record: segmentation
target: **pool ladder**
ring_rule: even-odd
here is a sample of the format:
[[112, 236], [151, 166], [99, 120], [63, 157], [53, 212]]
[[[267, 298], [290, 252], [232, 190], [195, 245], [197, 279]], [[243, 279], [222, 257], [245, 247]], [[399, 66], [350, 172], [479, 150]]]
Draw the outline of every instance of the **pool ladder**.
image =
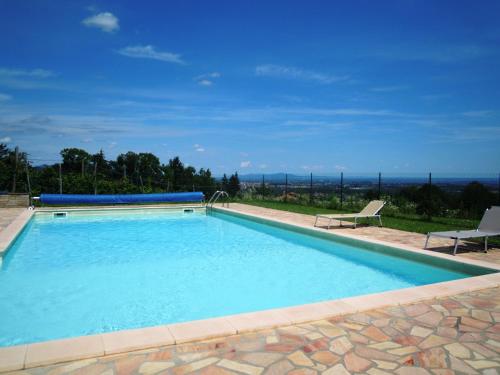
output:
[[[222, 191], [217, 191], [213, 194], [209, 200], [206, 205], [207, 210], [210, 209], [210, 211], [213, 207], [213, 206], [217, 201], [220, 197], [224, 197], [229, 198], [229, 196], [227, 192], [220, 190]], [[223, 208], [225, 203], [227, 208], [228, 206], [229, 208], [229, 202], [222, 202], [222, 204]]]

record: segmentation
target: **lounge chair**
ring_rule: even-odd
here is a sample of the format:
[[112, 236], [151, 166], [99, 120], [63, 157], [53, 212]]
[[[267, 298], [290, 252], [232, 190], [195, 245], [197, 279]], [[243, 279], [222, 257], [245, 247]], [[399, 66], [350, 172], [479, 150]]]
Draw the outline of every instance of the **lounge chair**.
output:
[[484, 251], [487, 252], [488, 241], [488, 237], [500, 235], [500, 206], [493, 206], [492, 208], [486, 210], [477, 229], [475, 230], [460, 230], [454, 231], [432, 232], [428, 232], [424, 248], [426, 250], [430, 236], [454, 239], [454, 250], [453, 255], [456, 255], [459, 239], [464, 239], [481, 237], [485, 237]]
[[316, 214], [316, 220], [314, 226], [317, 226], [318, 220], [320, 218], [328, 219], [328, 229], [330, 229], [331, 224], [332, 220], [339, 220], [341, 227], [342, 225], [342, 219], [354, 218], [354, 229], [357, 225], [357, 219], [362, 218], [378, 218], [380, 226], [382, 226], [381, 216], [379, 213], [385, 204], [384, 201], [377, 200], [373, 200], [361, 211], [359, 213], [343, 214]]

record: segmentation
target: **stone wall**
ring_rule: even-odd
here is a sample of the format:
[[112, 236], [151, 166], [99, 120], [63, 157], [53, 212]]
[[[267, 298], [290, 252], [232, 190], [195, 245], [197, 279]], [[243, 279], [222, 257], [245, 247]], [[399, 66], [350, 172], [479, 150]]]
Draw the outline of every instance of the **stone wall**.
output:
[[1, 194], [0, 197], [0, 208], [19, 207], [28, 207], [29, 205], [29, 195], [27, 194]]

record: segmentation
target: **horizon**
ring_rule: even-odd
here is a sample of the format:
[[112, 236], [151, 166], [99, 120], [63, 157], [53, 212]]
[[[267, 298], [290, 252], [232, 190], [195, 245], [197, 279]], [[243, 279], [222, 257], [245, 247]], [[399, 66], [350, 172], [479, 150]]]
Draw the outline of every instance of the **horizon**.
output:
[[126, 151], [152, 152], [164, 163], [175, 156], [197, 168], [209, 168], [216, 177], [238, 171], [239, 175], [284, 173], [321, 176], [379, 174], [398, 177], [424, 174], [497, 178], [500, 167], [500, 30], [496, 16], [500, 11], [500, 2], [484, 0], [479, 7], [467, 2], [400, 1], [331, 3], [327, 1], [274, 3], [253, 3], [176, 1], [165, 3], [108, 0], [104, 1], [2, 2], [0, 14], [0, 47], [3, 55], [0, 64], [0, 142], [27, 152], [34, 165], [58, 163], [60, 149], [74, 147], [94, 153], [102, 149], [109, 160]]

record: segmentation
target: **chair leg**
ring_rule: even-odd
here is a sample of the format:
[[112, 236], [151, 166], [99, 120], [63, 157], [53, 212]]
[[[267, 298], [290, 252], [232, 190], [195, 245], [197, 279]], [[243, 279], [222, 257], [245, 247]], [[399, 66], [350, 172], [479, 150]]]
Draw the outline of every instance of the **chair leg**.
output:
[[342, 224], [342, 220], [339, 220], [339, 226], [342, 227], [343, 225]]
[[485, 237], [485, 243], [484, 252], [487, 253], [488, 241], [488, 237]]
[[454, 250], [453, 255], [456, 255], [458, 244], [458, 238], [455, 238], [454, 246]]
[[378, 216], [379, 222], [379, 226], [381, 227], [384, 225], [382, 223], [381, 216]]
[[427, 249], [428, 243], [430, 236], [428, 233], [426, 239], [424, 247], [424, 249]]
[[355, 217], [354, 229], [356, 229], [357, 223], [357, 218]]
[[318, 220], [318, 216], [316, 216], [316, 221], [315, 219], [314, 227], [318, 226], [317, 225]]
[[332, 219], [329, 219], [328, 225], [327, 229], [329, 230], [330, 228]]

